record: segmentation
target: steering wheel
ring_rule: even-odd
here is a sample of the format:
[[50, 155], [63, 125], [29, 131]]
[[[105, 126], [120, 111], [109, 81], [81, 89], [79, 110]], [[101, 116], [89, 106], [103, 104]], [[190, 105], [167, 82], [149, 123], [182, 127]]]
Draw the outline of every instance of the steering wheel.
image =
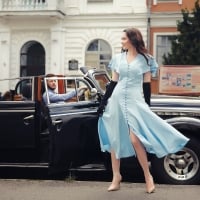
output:
[[78, 97], [79, 101], [84, 101], [85, 99], [85, 92], [89, 89], [86, 87], [82, 87], [84, 88], [79, 88], [78, 91]]

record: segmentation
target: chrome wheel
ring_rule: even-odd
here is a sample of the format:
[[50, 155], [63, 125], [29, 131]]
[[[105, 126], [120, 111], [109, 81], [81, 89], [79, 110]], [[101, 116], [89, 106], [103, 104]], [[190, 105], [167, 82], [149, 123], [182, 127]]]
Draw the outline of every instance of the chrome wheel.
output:
[[199, 184], [200, 182], [200, 147], [199, 142], [200, 141], [195, 138], [190, 138], [189, 142], [188, 142], [184, 148], [176, 153], [172, 154], [170, 154], [162, 158], [157, 158], [156, 156], [152, 156], [151, 162], [152, 172], [153, 176], [154, 176], [156, 181], [160, 183], [169, 184], [180, 184], [184, 185]]
[[185, 147], [180, 151], [175, 154], [171, 154], [165, 157], [164, 160], [164, 168], [167, 174], [172, 178], [178, 181], [186, 181], [190, 179], [195, 176], [198, 172], [200, 163], [199, 162], [197, 155], [190, 149]]

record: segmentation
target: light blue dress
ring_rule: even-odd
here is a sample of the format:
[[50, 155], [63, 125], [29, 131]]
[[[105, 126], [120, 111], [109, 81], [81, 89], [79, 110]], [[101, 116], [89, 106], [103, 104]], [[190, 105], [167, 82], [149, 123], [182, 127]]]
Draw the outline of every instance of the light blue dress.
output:
[[131, 63], [128, 63], [126, 57], [126, 53], [118, 54], [111, 60], [110, 65], [111, 69], [116, 71], [119, 75], [119, 80], [111, 96], [108, 101], [108, 103], [102, 117], [99, 117], [98, 124], [98, 130], [101, 148], [102, 152], [114, 150], [117, 159], [132, 156], [136, 154], [129, 137], [129, 129], [131, 129], [143, 144], [147, 152], [155, 154], [158, 157], [162, 157], [170, 153], [174, 153], [182, 149], [189, 139], [183, 135], [165, 121], [152, 112], [148, 105], [145, 102], [142, 91], [143, 75], [146, 72], [151, 71], [153, 74], [157, 69], [152, 65], [156, 63], [153, 58], [149, 58], [149, 62], [152, 66], [147, 65], [147, 63], [143, 55], [139, 54], [136, 57]]

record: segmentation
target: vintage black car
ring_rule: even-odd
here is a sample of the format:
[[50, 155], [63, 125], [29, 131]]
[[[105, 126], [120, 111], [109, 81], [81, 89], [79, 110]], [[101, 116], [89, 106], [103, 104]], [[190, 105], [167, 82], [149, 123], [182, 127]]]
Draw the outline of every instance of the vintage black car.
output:
[[[65, 102], [51, 103], [45, 104], [41, 96], [47, 88], [46, 83], [47, 78], [42, 76], [32, 77], [23, 77], [12, 79], [0, 80], [0, 90], [2, 93], [0, 104], [0, 125], [1, 129], [0, 138], [0, 166], [11, 166], [20, 167], [24, 166], [31, 167], [47, 167], [50, 174], [55, 174], [73, 169], [74, 170], [79, 169], [83, 166], [95, 165], [96, 169], [99, 165], [110, 172], [110, 160], [109, 153], [102, 153], [100, 150], [97, 128], [97, 123], [98, 119], [97, 110], [100, 100], [110, 79], [109, 75], [105, 71], [93, 69], [84, 72], [83, 76], [77, 77], [69, 77], [57, 75], [57, 93], [65, 93], [71, 90], [77, 90], [82, 86], [88, 87], [85, 91], [73, 98]], [[150, 163], [152, 167], [152, 172], [157, 182], [161, 183], [184, 184], [196, 184], [200, 183], [200, 99], [197, 97], [186, 97], [174, 96], [154, 95], [151, 101], [151, 108], [154, 112], [173, 126], [185, 135], [191, 139], [185, 148], [175, 154], [171, 154], [160, 159], [157, 158], [153, 155], [148, 155]], [[123, 166], [127, 166], [134, 165], [133, 158], [122, 159]]]

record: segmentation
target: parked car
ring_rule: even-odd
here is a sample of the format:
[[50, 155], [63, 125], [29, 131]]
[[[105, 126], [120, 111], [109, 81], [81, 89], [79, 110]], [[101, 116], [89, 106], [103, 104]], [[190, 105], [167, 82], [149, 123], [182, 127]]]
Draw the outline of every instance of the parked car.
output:
[[[79, 169], [83, 166], [90, 166], [87, 164], [94, 164], [96, 169], [99, 165], [110, 172], [110, 158], [108, 153], [104, 153], [100, 151], [99, 139], [97, 129], [97, 123], [98, 119], [97, 110], [101, 98], [105, 91], [106, 85], [110, 80], [109, 75], [103, 70], [89, 69], [91, 70], [83, 70], [83, 76], [75, 77], [69, 77], [58, 75], [56, 79], [58, 88], [57, 93], [65, 93], [72, 90], [76, 90], [84, 85], [88, 89], [83, 93], [65, 102], [53, 103], [44, 104], [42, 97], [43, 92], [47, 89], [46, 80], [48, 79], [43, 76], [29, 77], [21, 77], [17, 79], [1, 80], [0, 89], [3, 95], [0, 102], [0, 125], [1, 129], [0, 140], [0, 166], [12, 166], [19, 167], [23, 166], [40, 167], [47, 167], [50, 174], [54, 174], [66, 171], [72, 169]], [[171, 154], [163, 158], [159, 159], [149, 153], [148, 157], [152, 167], [152, 172], [157, 182], [161, 183], [182, 184], [198, 184], [200, 181], [200, 99], [197, 97], [189, 97], [158, 95], [152, 95], [151, 108], [154, 112], [173, 126], [190, 139], [189, 143], [180, 151], [175, 154]], [[124, 167], [134, 165], [133, 158], [122, 159], [123, 170], [127, 171]], [[8, 92], [2, 91], [9, 86]], [[88, 169], [93, 171], [93, 168]]]

